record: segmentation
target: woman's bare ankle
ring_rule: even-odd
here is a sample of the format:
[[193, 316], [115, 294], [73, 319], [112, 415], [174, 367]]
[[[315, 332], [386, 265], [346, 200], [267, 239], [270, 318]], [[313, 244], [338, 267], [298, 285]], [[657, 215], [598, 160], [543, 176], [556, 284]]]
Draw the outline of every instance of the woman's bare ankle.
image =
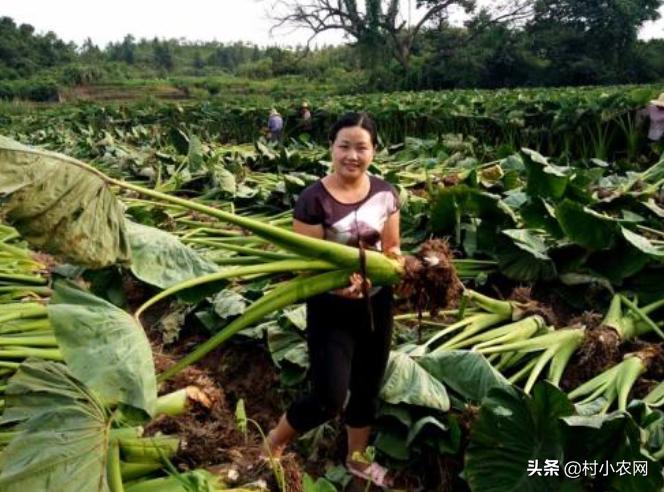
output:
[[279, 443], [275, 441], [274, 435], [274, 431], [269, 431], [265, 439], [265, 445], [268, 456], [272, 458], [279, 459], [282, 455], [288, 443]]

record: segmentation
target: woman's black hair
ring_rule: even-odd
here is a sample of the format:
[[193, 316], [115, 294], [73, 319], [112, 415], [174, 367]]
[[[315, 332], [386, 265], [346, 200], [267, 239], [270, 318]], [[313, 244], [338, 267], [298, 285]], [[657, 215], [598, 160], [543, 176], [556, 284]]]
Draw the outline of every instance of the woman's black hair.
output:
[[365, 130], [370, 134], [372, 145], [375, 147], [378, 141], [376, 124], [372, 117], [367, 112], [348, 112], [338, 119], [331, 128], [328, 137], [330, 143], [333, 143], [336, 139], [338, 132], [344, 128], [359, 126]]

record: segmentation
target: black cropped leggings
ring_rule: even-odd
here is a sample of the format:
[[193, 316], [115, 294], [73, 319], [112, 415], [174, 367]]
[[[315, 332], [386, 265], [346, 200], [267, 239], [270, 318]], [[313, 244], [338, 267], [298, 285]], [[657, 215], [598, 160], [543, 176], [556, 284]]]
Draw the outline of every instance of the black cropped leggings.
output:
[[388, 287], [383, 287], [371, 297], [374, 327], [371, 331], [366, 299], [348, 299], [330, 294], [318, 295], [307, 302], [307, 335], [310, 365], [311, 392], [293, 403], [287, 412], [287, 419], [291, 426], [300, 432], [305, 432], [343, 413], [346, 424], [351, 427], [366, 427], [372, 423], [377, 407], [377, 398], [382, 382], [389, 354], [392, 332], [392, 290]]

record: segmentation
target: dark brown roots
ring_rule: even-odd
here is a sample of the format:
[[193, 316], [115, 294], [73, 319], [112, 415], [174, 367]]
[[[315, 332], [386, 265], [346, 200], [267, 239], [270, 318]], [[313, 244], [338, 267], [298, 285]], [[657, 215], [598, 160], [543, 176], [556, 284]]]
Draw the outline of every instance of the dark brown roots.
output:
[[598, 374], [620, 362], [622, 358], [620, 347], [621, 340], [617, 332], [612, 328], [601, 326], [597, 328], [586, 330], [585, 338], [581, 346], [572, 359], [565, 372], [561, 385], [563, 389], [570, 390], [591, 379]]
[[535, 315], [541, 316], [545, 321], [548, 326], [560, 326], [560, 320], [554, 309], [551, 305], [537, 301], [532, 296], [532, 287], [517, 287], [512, 292], [510, 299], [519, 303], [519, 319]]
[[401, 297], [406, 298], [411, 302], [416, 311], [420, 313], [425, 310], [429, 310], [432, 316], [436, 315], [439, 310], [457, 305], [462, 291], [463, 286], [457, 275], [453, 262], [453, 255], [447, 241], [436, 239], [424, 242], [416, 256], [406, 256], [405, 261], [405, 274], [396, 290], [397, 294]]

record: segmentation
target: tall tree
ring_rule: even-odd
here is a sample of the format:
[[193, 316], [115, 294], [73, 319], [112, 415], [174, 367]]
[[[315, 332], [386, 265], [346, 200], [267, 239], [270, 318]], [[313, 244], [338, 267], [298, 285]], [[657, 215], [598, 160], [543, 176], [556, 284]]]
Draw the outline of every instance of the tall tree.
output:
[[562, 77], [565, 81], [579, 84], [616, 82], [623, 81], [625, 72], [635, 49], [639, 29], [644, 22], [659, 18], [658, 10], [664, 2], [660, 0], [536, 0], [533, 17], [527, 24], [526, 29], [532, 41], [532, 46], [539, 56], [551, 61], [550, 77]]
[[174, 67], [174, 62], [172, 50], [169, 42], [165, 40], [161, 42], [155, 37], [152, 42], [153, 60], [154, 65], [158, 68], [167, 71], [172, 71]]
[[0, 17], [0, 78], [17, 78], [29, 76], [46, 67], [53, 67], [71, 62], [76, 56], [75, 45], [66, 43], [60, 39], [52, 32], [44, 34], [35, 34], [35, 28], [27, 23], [19, 26], [9, 17]]
[[134, 64], [135, 60], [136, 45], [134, 36], [130, 34], [127, 34], [121, 43], [116, 44], [112, 43], [107, 48], [111, 60], [124, 62], [128, 64]]
[[90, 37], [86, 38], [79, 51], [81, 59], [84, 61], [91, 62], [101, 59], [102, 53], [98, 46], [94, 43]]
[[[474, 11], [477, 0], [415, 0], [414, 20], [410, 14], [411, 0], [405, 5], [401, 0], [365, 0], [361, 6], [357, 0], [310, 0], [306, 2], [287, 0], [279, 0], [274, 4], [271, 15], [274, 22], [273, 30], [285, 26], [305, 29], [311, 32], [310, 42], [321, 33], [332, 30], [340, 30], [362, 47], [369, 50], [387, 49], [390, 56], [394, 58], [405, 70], [409, 70], [415, 41], [426, 27], [446, 25], [451, 14], [460, 9], [468, 13]], [[532, 4], [532, 0], [503, 0], [499, 2], [501, 8], [495, 9], [496, 15], [492, 20], [509, 18], [521, 14]]]
[[204, 68], [206, 64], [199, 51], [195, 51], [192, 63], [193, 67], [197, 70], [200, 70]]

